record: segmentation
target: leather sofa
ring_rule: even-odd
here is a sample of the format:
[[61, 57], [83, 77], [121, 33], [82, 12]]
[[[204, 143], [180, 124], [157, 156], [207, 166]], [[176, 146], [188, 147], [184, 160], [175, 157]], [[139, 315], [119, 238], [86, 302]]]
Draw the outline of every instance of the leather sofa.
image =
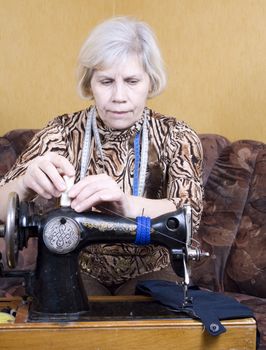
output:
[[[198, 232], [194, 237], [200, 244], [202, 248], [210, 253], [210, 257], [193, 264], [192, 269], [192, 278], [194, 283], [199, 286], [230, 295], [251, 308], [255, 314], [260, 334], [260, 341], [259, 350], [266, 350], [266, 194], [266, 144], [257, 141], [241, 140], [232, 143], [223, 136], [211, 134], [200, 135], [204, 151], [204, 186], [205, 190], [204, 207], [201, 224]], [[34, 134], [36, 130], [12, 130], [0, 138], [0, 178], [8, 171]], [[19, 261], [20, 268], [27, 269], [33, 268], [36, 256], [36, 241], [30, 240], [29, 247], [20, 254]], [[0, 296], [12, 294], [17, 295], [23, 293], [23, 286], [17, 281], [12, 281], [1, 278], [0, 283]], [[4, 241], [0, 238], [0, 250], [4, 251]]]

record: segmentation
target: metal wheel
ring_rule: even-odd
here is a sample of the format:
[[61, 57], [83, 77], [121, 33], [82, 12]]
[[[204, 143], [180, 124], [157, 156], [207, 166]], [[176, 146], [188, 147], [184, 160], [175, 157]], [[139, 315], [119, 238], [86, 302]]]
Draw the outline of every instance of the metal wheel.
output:
[[6, 256], [8, 267], [12, 268], [16, 267], [18, 258], [18, 220], [19, 202], [19, 198], [17, 193], [13, 192], [9, 194], [9, 197], [7, 211], [7, 217], [5, 231], [6, 252]]

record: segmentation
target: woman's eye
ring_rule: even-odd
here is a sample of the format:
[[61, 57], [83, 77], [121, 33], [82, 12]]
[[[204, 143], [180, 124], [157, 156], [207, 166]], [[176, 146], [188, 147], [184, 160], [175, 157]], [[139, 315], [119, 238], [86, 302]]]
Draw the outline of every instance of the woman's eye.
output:
[[139, 81], [140, 80], [134, 79], [129, 79], [128, 78], [127, 83], [131, 85], [136, 85]]
[[105, 86], [111, 85], [113, 81], [111, 80], [102, 80], [100, 83]]

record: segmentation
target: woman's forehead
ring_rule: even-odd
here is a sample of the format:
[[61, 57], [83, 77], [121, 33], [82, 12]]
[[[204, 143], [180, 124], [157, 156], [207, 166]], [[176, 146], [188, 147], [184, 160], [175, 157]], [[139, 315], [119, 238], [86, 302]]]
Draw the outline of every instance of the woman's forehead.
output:
[[130, 54], [121, 58], [116, 58], [103, 63], [95, 68], [95, 73], [96, 71], [98, 75], [106, 75], [119, 73], [132, 75], [145, 73], [145, 71], [142, 63], [141, 60], [137, 54]]

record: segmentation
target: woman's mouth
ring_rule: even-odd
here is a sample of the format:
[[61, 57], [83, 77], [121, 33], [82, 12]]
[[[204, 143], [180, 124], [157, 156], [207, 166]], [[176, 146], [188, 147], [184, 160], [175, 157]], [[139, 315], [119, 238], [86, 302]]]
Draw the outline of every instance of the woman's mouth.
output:
[[130, 111], [110, 111], [110, 113], [114, 114], [121, 115], [128, 113]]

